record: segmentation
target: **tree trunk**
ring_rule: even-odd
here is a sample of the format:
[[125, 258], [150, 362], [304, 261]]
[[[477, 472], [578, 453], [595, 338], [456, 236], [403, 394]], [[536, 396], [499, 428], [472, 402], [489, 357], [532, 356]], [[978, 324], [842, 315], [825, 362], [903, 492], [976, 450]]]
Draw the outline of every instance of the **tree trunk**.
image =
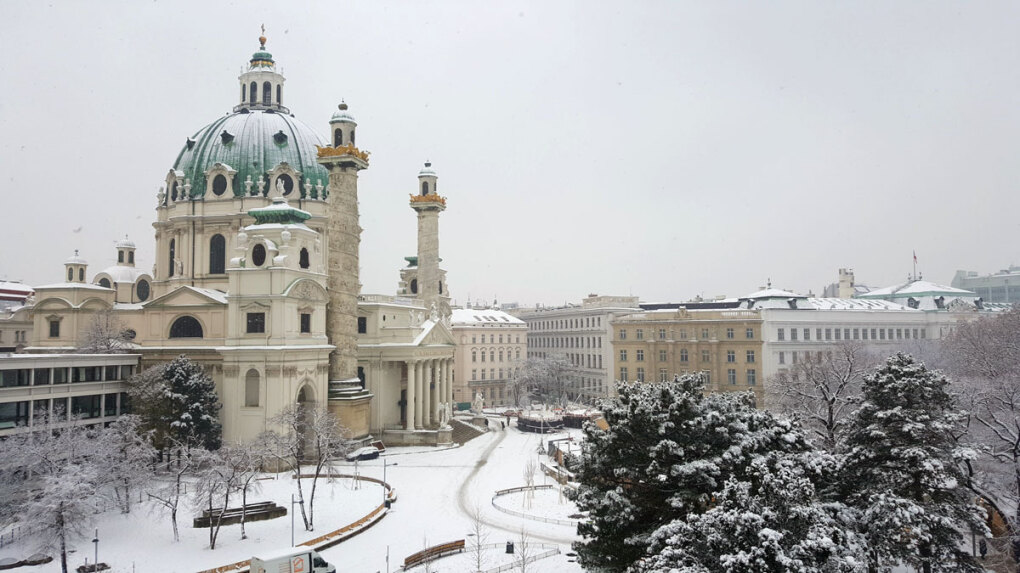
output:
[[57, 523], [60, 545], [61, 563], [62, 573], [68, 573], [67, 558], [66, 536], [63, 509], [63, 501], [58, 506]]
[[248, 488], [246, 484], [242, 489], [242, 504], [241, 523], [240, 521], [241, 529], [241, 540], [247, 539], [245, 527], [246, 519], [246, 496]]

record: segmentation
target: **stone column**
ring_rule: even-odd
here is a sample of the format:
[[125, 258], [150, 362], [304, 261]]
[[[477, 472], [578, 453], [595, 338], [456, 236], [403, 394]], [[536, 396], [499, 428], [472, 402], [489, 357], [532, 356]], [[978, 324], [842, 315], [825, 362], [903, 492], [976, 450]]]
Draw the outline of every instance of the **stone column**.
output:
[[423, 397], [423, 426], [427, 428], [431, 426], [434, 409], [432, 402], [433, 394], [431, 390], [431, 386], [434, 380], [433, 371], [434, 360], [429, 360], [425, 362], [425, 372], [423, 388], [424, 388]]
[[446, 374], [447, 400], [450, 404], [452, 409], [453, 394], [453, 390], [452, 386], [453, 382], [453, 375], [454, 361], [451, 357], [446, 360], [447, 367], [446, 368]]
[[415, 361], [415, 368], [416, 399], [414, 405], [414, 429], [418, 430], [422, 428], [422, 401], [424, 397], [423, 384], [423, 361]]
[[357, 297], [360, 291], [359, 268], [360, 228], [357, 191], [358, 171], [367, 167], [367, 162], [353, 155], [333, 156], [320, 153], [317, 161], [329, 171], [328, 190], [328, 220], [326, 225], [329, 254], [327, 265], [327, 288], [329, 296], [326, 312], [326, 332], [330, 343], [337, 348], [330, 354], [329, 381], [349, 381], [357, 378]]
[[415, 430], [415, 411], [414, 404], [416, 400], [416, 361], [407, 361], [407, 385], [405, 411], [405, 430]]

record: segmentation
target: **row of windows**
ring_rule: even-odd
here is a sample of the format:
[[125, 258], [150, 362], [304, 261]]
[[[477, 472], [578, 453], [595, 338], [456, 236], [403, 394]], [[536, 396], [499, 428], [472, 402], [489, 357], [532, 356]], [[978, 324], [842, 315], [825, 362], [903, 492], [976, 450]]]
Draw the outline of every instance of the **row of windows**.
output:
[[[747, 369], [745, 372], [745, 381], [748, 386], [754, 386], [757, 382], [757, 374], [755, 369]], [[727, 369], [727, 382], [731, 385], [737, 385], [737, 369]], [[636, 375], [635, 380], [638, 382], [646, 382], [645, 368], [639, 367], [636, 370]], [[621, 367], [619, 370], [620, 375], [619, 380], [626, 381], [630, 381], [629, 375], [629, 371], [627, 367]], [[659, 380], [663, 382], [668, 379], [668, 370], [663, 368], [659, 370]], [[706, 384], [710, 384], [710, 372], [704, 371], [700, 373], [705, 379]]]
[[116, 416], [130, 411], [129, 399], [126, 393], [111, 393], [61, 398], [0, 403], [0, 429], [9, 429], [19, 426], [24, 426], [30, 423], [30, 409], [34, 411], [34, 416], [38, 418], [52, 414], [57, 421], [67, 421], [69, 413], [76, 417], [87, 419]]
[[[728, 339], [735, 339], [737, 330], [732, 327], [725, 328], [725, 337]], [[743, 333], [745, 339], [751, 340], [755, 338], [754, 332], [754, 328], [745, 328]], [[622, 328], [617, 331], [617, 340], [627, 340], [628, 334], [628, 330]], [[638, 327], [635, 331], [635, 340], [645, 340], [644, 329]], [[667, 331], [664, 327], [657, 330], [658, 340], [667, 340]], [[701, 328], [701, 339], [710, 339], [711, 334], [711, 330], [707, 328]], [[678, 330], [676, 339], [681, 340], [687, 340], [687, 330]]]
[[[815, 341], [850, 340], [869, 340], [869, 332], [871, 340], [926, 339], [926, 330], [921, 328], [830, 328], [815, 328]], [[798, 333], [803, 341], [811, 341], [812, 328], [789, 328], [789, 341], [798, 341]], [[786, 341], [787, 328], [777, 328], [777, 341]]]
[[568, 353], [565, 355], [574, 367], [585, 367], [591, 369], [602, 369], [602, 355], [582, 354]]
[[[679, 362], [689, 362], [690, 354], [689, 350], [685, 348], [681, 348], [677, 354]], [[745, 359], [747, 363], [755, 363], [755, 351], [749, 349], [745, 354]], [[644, 350], [640, 349], [635, 351], [635, 362], [641, 362], [645, 361], [645, 357]], [[627, 349], [621, 349], [619, 352], [619, 361], [624, 362], [628, 361], [629, 354]], [[707, 362], [711, 361], [711, 355], [709, 350], [701, 350], [701, 362]], [[663, 362], [668, 361], [668, 354], [666, 350], [659, 350], [658, 355], [658, 361]], [[726, 355], [727, 361], [731, 363], [736, 362], [736, 351], [729, 350]]]
[[[497, 352], [491, 349], [488, 351], [489, 361], [492, 362], [497, 362], [496, 358], [498, 355], [498, 362], [504, 362], [504, 352], [502, 348]], [[478, 353], [476, 349], [472, 349], [471, 352], [472, 362], [478, 362]], [[481, 358], [480, 362], [486, 362], [486, 352], [484, 349], [480, 352]], [[520, 360], [520, 350], [518, 347], [515, 352], [514, 360]], [[506, 356], [507, 361], [511, 359], [511, 353], [507, 349]]]
[[13, 369], [0, 371], [0, 387], [13, 387], [35, 385], [42, 385], [125, 380], [131, 377], [134, 372], [134, 365], [90, 366], [26, 369]]
[[570, 329], [593, 328], [601, 328], [601, 317], [586, 317], [584, 318], [562, 319], [533, 321], [529, 323], [529, 329], [534, 330], [555, 330]]
[[[15, 330], [14, 333], [14, 342], [27, 342], [27, 331], [23, 330]], [[0, 330], [0, 343], [4, 342], [3, 341], [3, 332], [5, 331]]]
[[602, 337], [533, 337], [534, 346], [540, 348], [601, 348]]
[[[226, 252], [226, 240], [222, 234], [214, 234], [209, 241], [209, 275], [225, 274]], [[252, 249], [252, 262], [257, 268], [265, 264], [267, 253], [263, 244], [256, 244]], [[169, 243], [168, 260], [168, 276], [174, 276], [176, 272], [176, 239], [171, 239]], [[310, 266], [309, 252], [306, 248], [301, 248], [299, 255], [299, 267], [307, 270]]]
[[504, 372], [504, 368], [491, 368], [487, 370], [483, 368], [481, 369], [472, 369], [471, 374], [471, 381], [484, 380], [504, 380], [504, 374], [509, 378], [516, 377], [519, 372], [519, 368], [507, 368]]
[[[246, 86], [242, 84], [241, 89], [241, 97], [242, 103], [247, 102], [253, 104], [258, 104], [258, 83], [252, 80], [246, 94]], [[272, 105], [272, 84], [267, 81], [262, 84], [262, 105]], [[278, 84], [276, 87], [276, 104], [282, 104], [281, 98], [282, 94], [282, 86]]]
[[[496, 337], [497, 336], [493, 334], [489, 334], [489, 344], [495, 344]], [[478, 335], [472, 334], [471, 341], [472, 344], [476, 344], [480, 342], [477, 341]], [[499, 333], [498, 338], [498, 343], [504, 343], [504, 335]], [[480, 343], [483, 344], [485, 343], [485, 333], [479, 336], [481, 340]], [[516, 335], [515, 343], [520, 343], [520, 336]], [[506, 342], [509, 343], [511, 342], [509, 333], [506, 337]]]

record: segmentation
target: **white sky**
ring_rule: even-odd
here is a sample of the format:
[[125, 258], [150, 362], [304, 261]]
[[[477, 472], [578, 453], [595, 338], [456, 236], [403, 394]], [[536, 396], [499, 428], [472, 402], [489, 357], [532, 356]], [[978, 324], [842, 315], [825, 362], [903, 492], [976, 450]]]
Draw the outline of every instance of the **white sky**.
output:
[[905, 279], [915, 249], [925, 278], [948, 284], [956, 268], [990, 273], [1017, 261], [1018, 163], [1018, 69], [1020, 4], [1007, 2], [769, 2], [534, 2], [49, 2], [6, 0], [0, 20], [0, 221], [0, 277], [38, 284], [61, 281], [63, 261], [78, 247], [94, 273], [114, 262], [113, 242], [127, 233], [138, 243], [141, 266], [152, 266], [155, 193], [187, 137], [237, 104], [237, 74], [258, 46], [259, 24], [266, 23], [269, 49], [287, 77], [285, 101], [295, 115], [325, 135], [329, 118], [343, 97], [359, 121], [358, 145], [372, 152], [372, 165], [360, 178], [363, 291], [392, 294], [404, 256], [415, 254], [415, 217], [406, 203], [423, 160], [432, 159], [449, 205], [441, 217], [441, 252], [454, 299], [556, 304], [592, 293], [638, 295], [648, 302], [751, 292], [771, 277], [774, 286], [806, 292], [835, 281], [838, 267], [853, 267], [860, 283], [881, 287]]

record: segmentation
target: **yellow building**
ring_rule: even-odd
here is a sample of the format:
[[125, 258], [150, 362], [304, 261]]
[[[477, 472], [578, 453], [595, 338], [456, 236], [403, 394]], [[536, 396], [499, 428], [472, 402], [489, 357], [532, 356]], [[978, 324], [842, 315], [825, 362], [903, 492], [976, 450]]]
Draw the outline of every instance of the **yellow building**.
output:
[[616, 317], [612, 322], [612, 346], [615, 378], [619, 380], [646, 382], [667, 380], [675, 375], [701, 373], [706, 377], [707, 389], [718, 392], [752, 390], [761, 406], [763, 394], [761, 317], [757, 311], [732, 308], [681, 308], [653, 310]]

